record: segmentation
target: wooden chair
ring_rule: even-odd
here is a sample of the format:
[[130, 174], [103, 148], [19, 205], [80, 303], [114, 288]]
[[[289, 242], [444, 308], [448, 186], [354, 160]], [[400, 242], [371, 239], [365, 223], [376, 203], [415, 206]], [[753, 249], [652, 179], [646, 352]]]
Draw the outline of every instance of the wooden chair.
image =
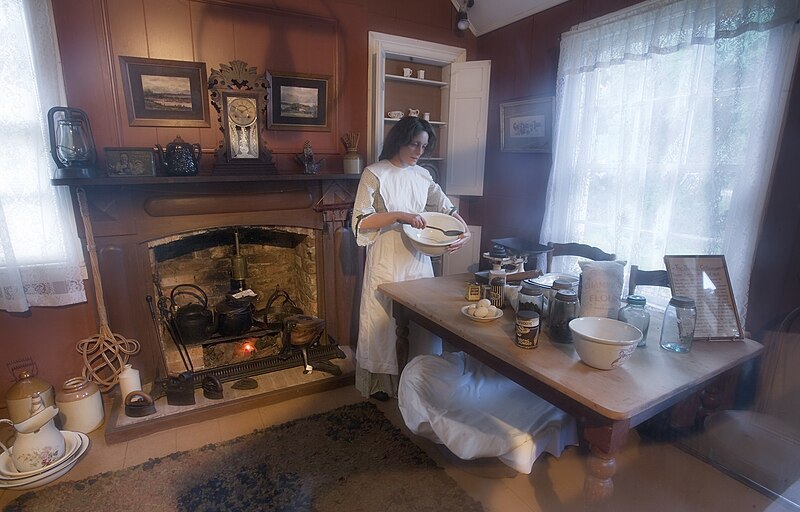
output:
[[579, 243], [555, 243], [551, 242], [547, 244], [550, 250], [547, 253], [547, 273], [552, 272], [552, 261], [554, 257], [563, 256], [575, 256], [597, 261], [615, 261], [616, 255], [612, 253], [607, 253], [595, 247]]
[[639, 270], [638, 265], [631, 265], [630, 272], [628, 290], [628, 295], [634, 294], [637, 285], [654, 286], [668, 287], [670, 286], [668, 274], [666, 270], [650, 270], [652, 271]]

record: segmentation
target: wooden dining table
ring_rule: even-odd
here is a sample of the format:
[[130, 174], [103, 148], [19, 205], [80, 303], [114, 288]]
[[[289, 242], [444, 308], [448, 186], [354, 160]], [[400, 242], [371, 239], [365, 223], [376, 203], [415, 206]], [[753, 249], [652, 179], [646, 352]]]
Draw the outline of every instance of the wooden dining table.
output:
[[550, 342], [546, 327], [540, 333], [537, 349], [522, 349], [515, 344], [515, 311], [506, 305], [501, 318], [485, 323], [474, 321], [461, 312], [461, 307], [466, 305], [465, 292], [467, 283], [475, 279], [470, 273], [379, 285], [379, 291], [393, 300], [393, 314], [397, 322], [398, 357], [402, 365], [407, 357], [409, 322], [414, 322], [532, 392], [578, 419], [581, 434], [590, 450], [584, 484], [585, 499], [589, 503], [601, 502], [613, 494], [613, 477], [616, 471], [616, 456], [626, 441], [629, 430], [708, 385], [716, 377], [757, 356], [762, 350], [762, 344], [749, 339], [730, 341], [695, 341], [689, 353], [678, 354], [659, 347], [660, 319], [656, 316], [651, 324], [645, 347], [639, 347], [622, 366], [608, 371], [592, 368], [581, 361], [572, 344]]

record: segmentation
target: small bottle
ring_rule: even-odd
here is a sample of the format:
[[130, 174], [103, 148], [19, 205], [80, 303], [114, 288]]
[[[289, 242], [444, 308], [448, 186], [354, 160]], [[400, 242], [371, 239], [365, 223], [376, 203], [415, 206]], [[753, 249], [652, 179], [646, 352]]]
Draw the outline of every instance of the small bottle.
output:
[[569, 326], [569, 322], [578, 317], [579, 305], [577, 294], [574, 290], [559, 290], [556, 295], [550, 307], [550, 312], [549, 329], [551, 341], [562, 343], [572, 343], [572, 335]]
[[643, 334], [642, 338], [636, 347], [642, 347], [646, 346], [646, 341], [650, 320], [650, 313], [645, 309], [646, 303], [646, 297], [639, 295], [629, 295], [627, 298], [627, 304], [620, 309], [618, 313], [618, 320], [628, 323], [638, 328]]
[[685, 353], [690, 352], [693, 340], [696, 322], [696, 309], [694, 300], [688, 297], [680, 296], [673, 296], [665, 310], [660, 339], [660, 346], [664, 349], [679, 353]]
[[122, 400], [124, 401], [128, 394], [134, 391], [141, 391], [141, 385], [139, 371], [135, 369], [133, 369], [131, 364], [125, 364], [124, 368], [119, 377], [120, 393]]
[[543, 314], [543, 293], [541, 288], [525, 283], [522, 287], [519, 294], [518, 299], [519, 302], [518, 311], [534, 311], [541, 317]]

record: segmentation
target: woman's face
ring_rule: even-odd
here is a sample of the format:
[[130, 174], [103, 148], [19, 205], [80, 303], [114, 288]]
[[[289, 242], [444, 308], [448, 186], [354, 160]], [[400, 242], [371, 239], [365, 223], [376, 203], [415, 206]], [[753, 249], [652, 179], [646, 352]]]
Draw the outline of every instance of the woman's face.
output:
[[429, 137], [427, 132], [423, 131], [413, 137], [410, 143], [400, 147], [398, 154], [390, 161], [400, 167], [406, 167], [416, 165], [419, 159], [425, 151], [427, 147]]

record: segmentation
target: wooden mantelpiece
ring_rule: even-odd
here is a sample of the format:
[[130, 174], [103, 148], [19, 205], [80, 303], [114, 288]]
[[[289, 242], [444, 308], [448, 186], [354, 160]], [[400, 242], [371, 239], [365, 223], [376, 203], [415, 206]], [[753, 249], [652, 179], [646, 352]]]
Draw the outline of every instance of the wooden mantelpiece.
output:
[[363, 251], [357, 248], [348, 223], [359, 175], [346, 174], [288, 175], [264, 175], [168, 177], [163, 176], [71, 179], [52, 180], [52, 184], [70, 186], [80, 237], [85, 236], [76, 201], [78, 188], [85, 190], [95, 239], [106, 307], [112, 331], [141, 341], [142, 351], [131, 362], [142, 371], [143, 382], [151, 381], [157, 370], [164, 376], [160, 346], [146, 300], [146, 295], [153, 295], [152, 274], [148, 242], [182, 233], [229, 226], [289, 226], [314, 229], [317, 252], [317, 288], [319, 296], [319, 313], [326, 321], [328, 335], [339, 345], [350, 345], [356, 336], [357, 316], [354, 305], [359, 303]]

